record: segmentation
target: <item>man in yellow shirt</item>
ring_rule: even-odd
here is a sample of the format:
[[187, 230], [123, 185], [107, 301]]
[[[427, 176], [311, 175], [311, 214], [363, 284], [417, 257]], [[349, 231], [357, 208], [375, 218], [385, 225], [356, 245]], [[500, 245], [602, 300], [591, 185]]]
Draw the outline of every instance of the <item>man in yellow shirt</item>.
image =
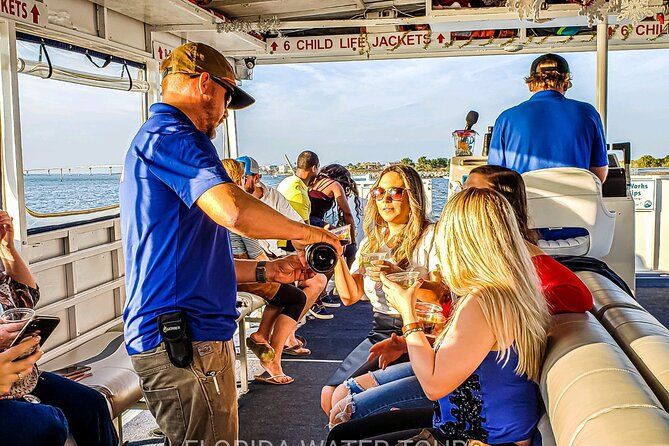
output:
[[[311, 208], [311, 204], [308, 193], [308, 187], [316, 177], [319, 171], [320, 162], [317, 154], [308, 150], [300, 153], [297, 160], [297, 166], [295, 174], [284, 179], [279, 185], [277, 189], [286, 199], [291, 206], [300, 216], [307, 223], [309, 223]], [[309, 311], [310, 316], [319, 319], [330, 319], [334, 317], [323, 305], [319, 297]]]
[[297, 163], [297, 167], [295, 174], [284, 179], [279, 185], [277, 189], [287, 200], [296, 212], [300, 215], [302, 219], [308, 223], [311, 210], [311, 205], [308, 193], [308, 186], [314, 179], [317, 175], [319, 170], [319, 158], [313, 151], [304, 151], [298, 156]]

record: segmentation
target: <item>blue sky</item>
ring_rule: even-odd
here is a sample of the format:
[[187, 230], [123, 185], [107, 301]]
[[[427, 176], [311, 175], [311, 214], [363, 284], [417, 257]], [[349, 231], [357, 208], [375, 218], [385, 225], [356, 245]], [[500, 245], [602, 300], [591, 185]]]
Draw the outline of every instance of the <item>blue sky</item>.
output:
[[[240, 152], [253, 154], [261, 164], [280, 163], [285, 152], [292, 159], [305, 148], [317, 151], [323, 163], [373, 160], [388, 161], [408, 156], [449, 157], [453, 155], [452, 131], [463, 126], [466, 113], [471, 109], [479, 111], [477, 152], [481, 149], [482, 135], [500, 112], [528, 98], [529, 94], [523, 82], [534, 55], [508, 55], [449, 58], [259, 66], [255, 69], [254, 80], [245, 82], [244, 88], [257, 98], [257, 105], [238, 113]], [[669, 50], [614, 52], [610, 53], [609, 104], [609, 125], [608, 138], [610, 142], [631, 141], [635, 158], [646, 153], [661, 157], [669, 153], [669, 140], [664, 133], [669, 110]], [[571, 53], [564, 55], [570, 63], [574, 79], [569, 97], [595, 104], [595, 53]]]
[[[529, 97], [522, 79], [535, 55], [508, 55], [472, 57], [261, 66], [255, 67], [254, 80], [244, 82], [244, 88], [257, 98], [256, 105], [238, 113], [238, 124], [240, 153], [251, 154], [262, 164], [281, 163], [285, 152], [292, 160], [305, 147], [319, 152], [323, 163], [373, 160], [388, 161], [408, 156], [449, 157], [453, 155], [452, 131], [463, 126], [466, 112], [472, 108], [480, 113], [478, 151], [486, 128], [502, 110]], [[140, 124], [141, 98], [140, 94], [91, 88], [20, 75], [22, 136], [25, 168], [33, 168], [122, 163], [123, 155]], [[612, 52], [610, 58], [609, 142], [632, 141], [634, 157], [648, 154], [663, 156], [669, 153], [669, 142], [665, 130], [669, 109], [669, 50]], [[595, 53], [572, 53], [565, 55], [572, 67], [574, 86], [568, 93], [569, 97], [595, 103]], [[81, 55], [61, 55], [50, 51], [54, 63], [80, 68], [86, 65]], [[19, 52], [33, 59], [34, 49], [22, 45]], [[120, 76], [120, 66], [107, 69]]]

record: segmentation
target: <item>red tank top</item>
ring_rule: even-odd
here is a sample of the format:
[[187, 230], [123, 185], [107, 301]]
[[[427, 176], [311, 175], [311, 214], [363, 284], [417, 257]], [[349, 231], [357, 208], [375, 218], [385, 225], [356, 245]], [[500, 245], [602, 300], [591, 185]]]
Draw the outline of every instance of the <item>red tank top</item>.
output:
[[[551, 314], [586, 312], [592, 308], [593, 304], [592, 294], [586, 286], [573, 272], [557, 261], [548, 255], [539, 255], [531, 257], [536, 268], [542, 290], [549, 308]], [[443, 315], [449, 315], [452, 308], [452, 300], [442, 304]]]

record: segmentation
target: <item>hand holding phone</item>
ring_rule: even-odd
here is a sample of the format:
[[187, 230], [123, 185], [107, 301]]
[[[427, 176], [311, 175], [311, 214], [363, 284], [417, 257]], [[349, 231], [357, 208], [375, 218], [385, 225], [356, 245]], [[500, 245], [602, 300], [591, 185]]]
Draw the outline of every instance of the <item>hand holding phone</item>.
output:
[[6, 349], [10, 346], [26, 323], [24, 322], [8, 322], [4, 323], [0, 323], [0, 352]]
[[41, 338], [38, 346], [42, 346], [46, 340], [53, 332], [60, 321], [59, 317], [47, 316], [36, 316], [25, 324], [13, 341], [10, 346], [11, 347], [15, 346], [23, 342], [25, 340], [38, 336]]
[[[39, 338], [31, 338], [20, 345], [10, 348], [0, 353], [0, 396], [8, 394], [12, 386], [19, 378], [19, 374], [26, 377], [31, 372], [35, 363], [39, 360], [42, 355], [41, 351], [37, 351]], [[31, 351], [35, 353], [30, 354]]]

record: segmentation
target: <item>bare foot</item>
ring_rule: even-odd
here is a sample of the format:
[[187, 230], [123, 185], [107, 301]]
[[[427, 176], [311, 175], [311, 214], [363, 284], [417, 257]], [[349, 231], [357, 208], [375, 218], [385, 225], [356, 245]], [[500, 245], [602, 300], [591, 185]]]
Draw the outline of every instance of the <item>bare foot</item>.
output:
[[[292, 382], [293, 378], [283, 374], [283, 371], [281, 366], [280, 359], [276, 358], [276, 359], [270, 362], [265, 363], [261, 362], [261, 366], [272, 376], [276, 376], [276, 381], [280, 383], [286, 384]], [[284, 376], [278, 376], [276, 375], [282, 375]]]
[[294, 346], [299, 343], [299, 341], [296, 337], [294, 333], [291, 333], [289, 337], [287, 338], [285, 343], [285, 347], [289, 347]]
[[254, 332], [249, 336], [254, 342], [262, 344], [269, 344], [269, 341], [259, 334], [260, 333]]

